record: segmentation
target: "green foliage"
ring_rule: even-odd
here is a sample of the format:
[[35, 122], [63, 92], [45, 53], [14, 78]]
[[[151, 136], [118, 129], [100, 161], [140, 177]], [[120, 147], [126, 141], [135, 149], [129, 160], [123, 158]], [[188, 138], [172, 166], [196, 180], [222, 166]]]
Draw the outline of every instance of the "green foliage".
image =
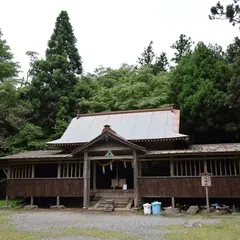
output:
[[153, 70], [155, 74], [158, 74], [159, 72], [163, 72], [167, 71], [169, 64], [167, 56], [165, 52], [164, 52], [162, 53], [161, 53], [159, 57], [157, 57], [154, 65], [153, 66]]
[[21, 91], [16, 88], [16, 84], [11, 80], [6, 80], [0, 84], [0, 113], [1, 111], [0, 118], [0, 155], [3, 155], [7, 151], [9, 151], [9, 147], [8, 142], [10, 137], [18, 133], [21, 128], [28, 122], [28, 117], [30, 114], [32, 108], [30, 102], [19, 99], [19, 92]]
[[234, 40], [234, 42], [227, 47], [226, 53], [226, 57], [229, 63], [234, 63], [240, 55], [240, 39], [237, 37], [235, 37]]
[[[194, 142], [230, 142], [239, 141], [240, 131], [240, 43], [238, 36], [227, 48], [225, 53], [219, 45], [209, 45], [199, 42], [194, 49], [192, 39], [181, 33], [179, 39], [170, 47], [175, 50], [173, 60], [175, 67], [169, 68], [169, 62], [165, 52], [158, 55], [154, 53], [152, 40], [145, 49], [138, 60], [138, 67], [124, 64], [118, 69], [99, 67], [94, 73], [82, 75], [82, 61], [76, 46], [76, 39], [66, 11], [62, 11], [57, 19], [53, 33], [48, 43], [45, 59], [38, 59], [38, 54], [33, 51], [26, 52], [30, 59], [29, 69], [26, 80], [24, 79], [20, 82], [15, 79], [18, 73], [18, 64], [13, 61], [13, 54], [0, 33], [0, 155], [19, 152], [25, 150], [46, 149], [45, 142], [49, 140], [61, 137], [71, 119], [78, 111], [81, 113], [122, 110], [163, 107], [172, 104], [181, 109], [181, 132], [189, 134]], [[238, 23], [239, 14], [238, 9], [238, 1], [235, 0], [233, 5], [225, 9], [220, 3], [212, 11], [213, 17], [225, 16], [233, 23]], [[230, 15], [234, 10], [234, 17]]]
[[182, 131], [189, 134], [193, 137], [195, 141], [206, 142], [218, 142], [233, 141], [237, 139], [239, 134], [239, 129], [235, 127], [238, 124], [237, 111], [227, 105], [227, 101], [232, 90], [230, 90], [231, 83], [236, 90], [236, 97], [238, 89], [236, 78], [231, 78], [233, 69], [228, 63], [222, 51], [221, 47], [211, 45], [207, 46], [203, 43], [199, 43], [193, 52], [186, 55], [171, 73], [170, 100], [181, 109], [182, 119]]
[[151, 41], [147, 47], [146, 47], [141, 55], [142, 56], [138, 58], [138, 62], [140, 65], [141, 66], [147, 65], [151, 64], [155, 56], [155, 55], [152, 45], [153, 45], [153, 41]]
[[69, 17], [67, 12], [62, 10], [60, 14], [57, 18], [55, 28], [53, 33], [48, 43], [48, 47], [46, 51], [46, 58], [49, 59], [54, 56], [56, 55], [63, 56], [68, 59], [68, 66], [70, 67], [70, 71], [77, 74], [81, 74], [82, 72], [82, 65], [81, 58], [76, 47], [76, 43], [77, 41], [74, 35], [72, 26], [71, 26]]
[[17, 76], [19, 67], [18, 63], [14, 62], [13, 59], [13, 55], [10, 50], [10, 47], [7, 45], [6, 40], [3, 39], [3, 35], [1, 29], [0, 30], [0, 82], [2, 82], [6, 79], [8, 79]]
[[44, 149], [45, 147], [45, 141], [44, 134], [41, 128], [30, 123], [26, 124], [20, 128], [18, 134], [15, 135], [9, 139], [8, 144], [9, 147], [12, 153], [17, 153], [22, 151], [23, 150], [37, 150]]
[[76, 110], [75, 101], [73, 95], [78, 79], [76, 74], [82, 74], [82, 65], [81, 58], [76, 47], [76, 39], [66, 11], [62, 11], [56, 21], [55, 28], [51, 37], [48, 43], [48, 47], [46, 51], [46, 60], [37, 60], [31, 65], [30, 72], [32, 76], [32, 80], [29, 86], [26, 87], [26, 91], [23, 95], [24, 99], [29, 98], [32, 102], [34, 111], [32, 123], [41, 127], [46, 135], [56, 137], [60, 134], [73, 115]]
[[223, 5], [219, 2], [214, 6], [212, 6], [210, 10], [211, 14], [212, 15], [209, 15], [210, 20], [219, 19], [226, 19], [234, 26], [240, 23], [240, 11], [239, 0], [231, 0], [233, 1], [232, 3], [225, 6]]
[[80, 100], [78, 104], [80, 111], [85, 113], [88, 108], [88, 112], [94, 112], [112, 110], [119, 110], [160, 107], [167, 103], [169, 83], [168, 73], [160, 73], [155, 75], [152, 67], [147, 65], [139, 69], [135, 69], [126, 65], [121, 68], [116, 70], [108, 69], [105, 70], [105, 74], [97, 75], [92, 76], [91, 87], [92, 92], [86, 97]]
[[187, 35], [181, 34], [178, 40], [173, 44], [172, 44], [171, 48], [175, 50], [174, 55], [174, 57], [172, 59], [173, 62], [178, 63], [184, 55], [191, 52], [191, 48], [193, 44], [193, 42], [190, 37], [185, 36]]

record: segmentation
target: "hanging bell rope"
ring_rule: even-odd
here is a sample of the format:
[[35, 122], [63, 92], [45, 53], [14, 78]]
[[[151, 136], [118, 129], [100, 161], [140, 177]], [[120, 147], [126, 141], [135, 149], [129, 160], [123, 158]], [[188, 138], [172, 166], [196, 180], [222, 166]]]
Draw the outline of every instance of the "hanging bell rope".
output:
[[98, 165], [103, 167], [104, 166], [105, 167], [113, 163], [115, 160], [113, 160], [109, 162], [104, 164], [97, 161], [96, 162]]

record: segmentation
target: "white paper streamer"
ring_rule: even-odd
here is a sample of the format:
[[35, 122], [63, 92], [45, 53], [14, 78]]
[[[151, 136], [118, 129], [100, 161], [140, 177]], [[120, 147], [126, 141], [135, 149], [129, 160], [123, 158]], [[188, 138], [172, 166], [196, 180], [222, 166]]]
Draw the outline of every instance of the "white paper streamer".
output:
[[132, 168], [134, 168], [134, 164], [132, 160], [131, 165], [132, 163]]
[[126, 161], [124, 161], [124, 166], [126, 169]]
[[105, 174], [105, 166], [102, 167], [103, 174]]
[[112, 172], [113, 169], [112, 162], [110, 165], [110, 169]]

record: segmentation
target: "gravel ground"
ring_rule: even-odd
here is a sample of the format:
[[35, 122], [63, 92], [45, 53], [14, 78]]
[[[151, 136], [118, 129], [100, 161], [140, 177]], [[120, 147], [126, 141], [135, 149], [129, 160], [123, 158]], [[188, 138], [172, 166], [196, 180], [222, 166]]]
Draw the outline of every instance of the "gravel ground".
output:
[[[168, 218], [150, 215], [146, 216], [138, 214], [118, 214], [108, 213], [110, 214], [97, 213], [66, 211], [30, 211], [28, 212], [13, 213], [9, 216], [11, 219], [11, 224], [13, 224], [20, 230], [57, 233], [66, 229], [80, 228], [83, 229], [97, 229], [105, 232], [110, 231], [114, 231], [144, 240], [146, 239], [157, 240], [164, 240], [163, 234], [167, 232], [164, 227], [171, 225], [181, 225], [187, 221], [188, 223], [197, 222], [204, 224], [213, 224], [218, 222], [217, 220], [195, 219], [188, 220], [180, 218]], [[63, 236], [65, 237], [42, 239], [43, 240], [91, 240], [102, 239], [101, 237], [95, 238], [84, 236]], [[119, 240], [122, 238], [110, 238], [110, 240]]]

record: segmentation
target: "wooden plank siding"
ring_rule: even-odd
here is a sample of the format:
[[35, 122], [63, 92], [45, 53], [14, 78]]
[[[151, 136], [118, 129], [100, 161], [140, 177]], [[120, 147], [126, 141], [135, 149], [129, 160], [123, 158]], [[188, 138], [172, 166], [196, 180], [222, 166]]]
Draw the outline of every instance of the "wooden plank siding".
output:
[[[163, 177], [159, 178], [155, 177], [138, 177], [139, 185], [139, 196], [142, 197], [205, 197], [205, 189], [201, 186], [201, 182], [200, 177]], [[209, 197], [240, 197], [240, 176], [230, 176], [228, 177], [212, 177], [212, 185], [209, 189]]]
[[53, 197], [57, 196], [68, 197], [82, 197], [83, 195], [83, 179], [8, 179], [7, 195], [9, 196], [24, 197], [30, 196], [37, 197]]

